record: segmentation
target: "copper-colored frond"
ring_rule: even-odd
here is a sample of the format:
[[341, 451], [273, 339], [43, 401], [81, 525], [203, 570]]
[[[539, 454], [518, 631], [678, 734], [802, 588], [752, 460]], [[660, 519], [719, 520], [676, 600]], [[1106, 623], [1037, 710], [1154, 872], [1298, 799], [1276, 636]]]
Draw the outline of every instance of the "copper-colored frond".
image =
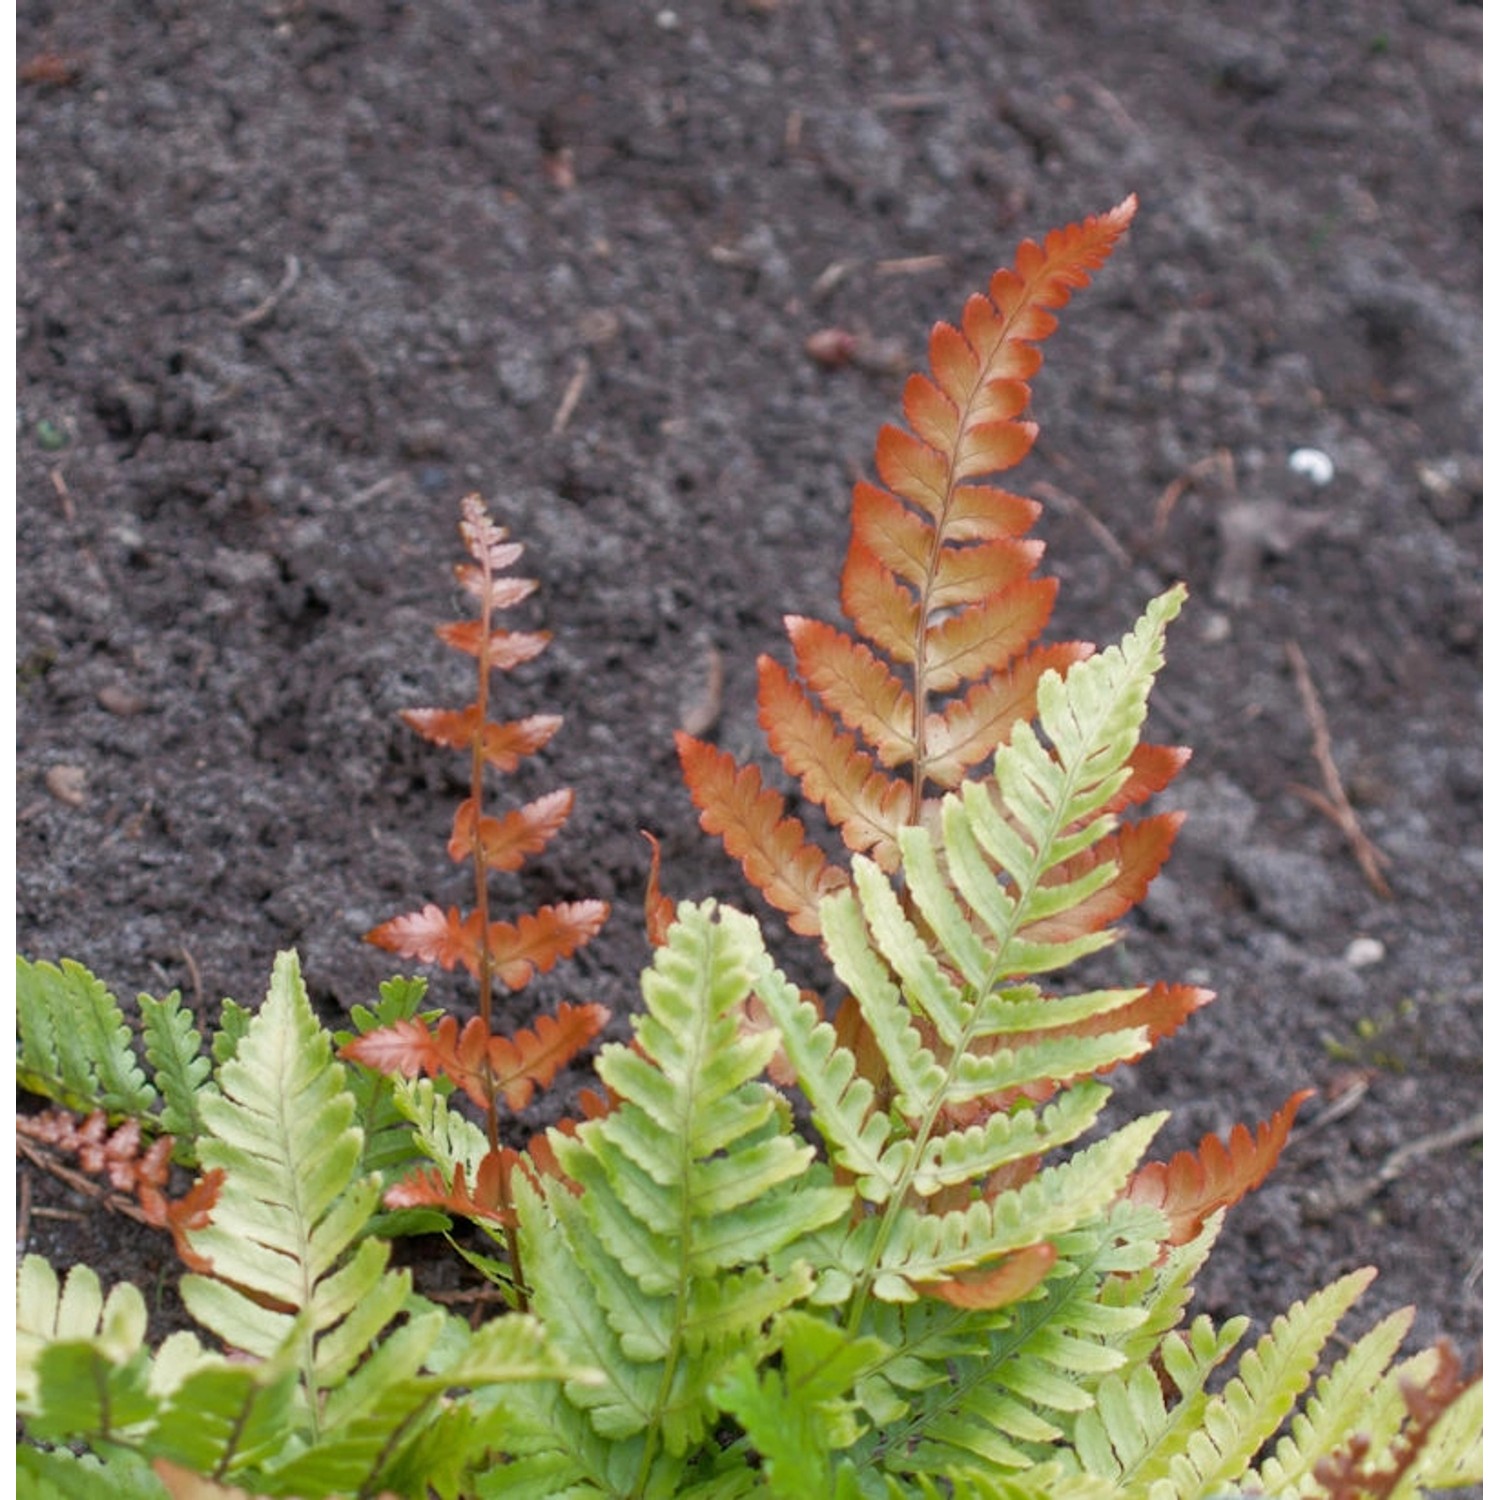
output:
[[760, 720], [771, 747], [791, 775], [800, 779], [805, 796], [821, 804], [851, 850], [868, 853], [886, 870], [894, 869], [900, 858], [895, 838], [911, 812], [911, 785], [895, 782], [875, 769], [871, 757], [861, 751], [853, 737], [840, 731], [833, 720], [811, 702], [805, 692], [773, 658], [760, 658]]
[[435, 627], [437, 635], [447, 644], [477, 658], [483, 649], [489, 667], [499, 670], [508, 670], [539, 655], [550, 641], [550, 632], [520, 632], [492, 629], [486, 642], [482, 629], [482, 622], [477, 619], [443, 624]]
[[1050, 617], [1057, 589], [1055, 578], [1024, 579], [1003, 592], [942, 621], [927, 633], [927, 685], [932, 692], [947, 692], [1008, 666], [1040, 633]]
[[830, 625], [799, 617], [788, 617], [785, 623], [801, 676], [827, 709], [837, 714], [846, 726], [860, 734], [874, 750], [879, 763], [892, 768], [909, 762], [914, 751], [912, 697], [890, 669], [868, 648]]
[[532, 913], [522, 914], [515, 923], [491, 922], [488, 929], [488, 946], [492, 967], [498, 979], [513, 991], [525, 987], [537, 971], [547, 972], [559, 961], [570, 956], [596, 935], [609, 915], [609, 904], [599, 899], [544, 905]]
[[1313, 1095], [1313, 1089], [1293, 1094], [1271, 1119], [1260, 1124], [1254, 1136], [1242, 1123], [1233, 1127], [1227, 1145], [1213, 1134], [1203, 1138], [1197, 1151], [1179, 1152], [1169, 1163], [1151, 1162], [1135, 1172], [1126, 1188], [1126, 1197], [1162, 1209], [1171, 1225], [1167, 1244], [1183, 1244], [1195, 1237], [1210, 1214], [1233, 1205], [1262, 1183], [1280, 1156], [1300, 1105]]
[[485, 816], [476, 820], [474, 799], [466, 799], [457, 809], [448, 846], [448, 854], [456, 863], [470, 858], [478, 844], [484, 868], [492, 870], [513, 871], [519, 869], [528, 858], [540, 852], [565, 823], [574, 806], [574, 793], [569, 789], [560, 789], [497, 818]]
[[792, 930], [806, 936], [819, 936], [818, 904], [824, 894], [848, 882], [845, 874], [830, 865], [820, 849], [805, 840], [801, 822], [786, 815], [784, 798], [763, 786], [758, 769], [740, 766], [726, 753], [679, 731], [676, 742], [685, 780], [705, 831], [720, 837], [731, 856], [739, 861], [747, 877], [771, 904], [786, 914]]
[[851, 538], [841, 582], [841, 601], [844, 611], [863, 636], [898, 663], [909, 664], [914, 661], [920, 616], [916, 600], [858, 535]]
[[400, 718], [428, 740], [447, 748], [471, 750], [477, 735], [482, 735], [486, 763], [503, 772], [514, 771], [521, 759], [544, 747], [564, 722], [557, 715], [534, 715], [518, 721], [495, 723], [482, 720], [476, 704], [462, 710], [418, 709], [401, 711]]

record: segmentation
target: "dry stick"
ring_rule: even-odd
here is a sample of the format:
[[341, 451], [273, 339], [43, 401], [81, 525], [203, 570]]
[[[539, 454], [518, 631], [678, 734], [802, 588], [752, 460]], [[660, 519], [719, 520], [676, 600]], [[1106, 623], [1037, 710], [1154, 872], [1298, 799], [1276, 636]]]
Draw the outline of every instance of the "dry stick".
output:
[[[102, 1184], [92, 1177], [65, 1165], [27, 1139], [17, 1136], [15, 1149], [41, 1171], [47, 1172], [77, 1192], [113, 1211], [122, 1213], [148, 1226], [151, 1222], [133, 1200]], [[42, 1217], [42, 1209], [34, 1209], [33, 1213]]]
[[556, 436], [565, 429], [577, 406], [587, 381], [590, 369], [589, 362], [586, 357], [580, 357], [564, 392], [551, 424], [550, 434]]
[[18, 1192], [18, 1200], [16, 1242], [18, 1256], [24, 1254], [29, 1240], [32, 1198], [32, 1181], [30, 1171], [21, 1170]]
[[1341, 829], [1370, 888], [1383, 899], [1390, 899], [1393, 894], [1381, 871], [1390, 865], [1388, 857], [1374, 845], [1362, 828], [1346, 793], [1331, 751], [1331, 739], [1326, 717], [1316, 691], [1305, 656], [1295, 640], [1287, 640], [1286, 650], [1313, 738], [1312, 750], [1323, 781], [1323, 791], [1294, 784], [1291, 789]]
[[287, 254], [283, 278], [276, 288], [259, 304], [248, 312], [232, 320], [231, 326], [240, 329], [254, 326], [269, 318], [283, 298], [294, 288], [300, 278], [301, 268], [299, 259], [294, 254]]

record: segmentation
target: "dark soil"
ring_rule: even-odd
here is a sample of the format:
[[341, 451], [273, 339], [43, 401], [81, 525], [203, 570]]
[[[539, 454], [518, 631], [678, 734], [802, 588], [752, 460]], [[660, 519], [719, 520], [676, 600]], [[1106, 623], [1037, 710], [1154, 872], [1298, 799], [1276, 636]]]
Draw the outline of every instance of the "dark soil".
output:
[[[273, 0], [231, 8], [158, 0], [81, 7], [27, 0], [19, 7], [19, 945], [30, 957], [77, 957], [119, 991], [256, 998], [278, 949], [297, 946], [323, 1014], [336, 1021], [393, 967], [359, 935], [394, 912], [465, 893], [441, 851], [463, 768], [398, 724], [401, 707], [467, 701], [463, 669], [430, 631], [452, 609], [458, 499], [476, 488], [524, 543], [553, 648], [506, 684], [513, 712], [561, 711], [568, 724], [515, 790], [578, 789], [568, 831], [505, 889], [513, 903], [607, 896], [616, 915], [577, 963], [519, 998], [518, 1022], [564, 993], [630, 1011], [644, 957], [645, 827], [662, 838], [669, 890], [749, 902], [735, 868], [699, 830], [672, 755], [672, 729], [702, 708], [715, 652], [725, 673], [717, 742], [764, 761], [753, 701], [755, 656], [781, 650], [784, 613], [834, 618], [850, 490], [935, 318], [953, 316], [1022, 239], [1140, 193], [1137, 227], [1094, 286], [1068, 309], [1036, 388], [1043, 440], [1014, 483], [1049, 503], [1040, 529], [1061, 588], [1056, 634], [1110, 640], [1174, 577], [1194, 590], [1158, 695], [1155, 735], [1196, 751], [1169, 800], [1191, 812], [1175, 856], [1105, 975], [1207, 983], [1220, 1000], [1124, 1082], [1126, 1106], [1175, 1110], [1166, 1148], [1267, 1115], [1296, 1087], [1319, 1089], [1273, 1181], [1237, 1211], [1199, 1305], [1262, 1317], [1359, 1263], [1383, 1268], [1364, 1314], [1415, 1302], [1418, 1335], [1476, 1348], [1480, 1329], [1480, 915], [1479, 578], [1480, 8], [1449, 1], [907, 4], [748, 0], [693, 5]], [[171, 1267], [167, 1245], [33, 1177], [27, 1247], [153, 1284]], [[1366, 834], [1389, 860], [1390, 900], [1372, 892], [1342, 831], [1297, 790], [1322, 784], [1287, 644], [1305, 653], [1344, 784]], [[826, 327], [856, 335], [857, 359], [828, 370], [803, 350]], [[1333, 461], [1321, 489], [1287, 462], [1307, 446]], [[772, 943], [794, 963], [803, 945], [771, 922]]]

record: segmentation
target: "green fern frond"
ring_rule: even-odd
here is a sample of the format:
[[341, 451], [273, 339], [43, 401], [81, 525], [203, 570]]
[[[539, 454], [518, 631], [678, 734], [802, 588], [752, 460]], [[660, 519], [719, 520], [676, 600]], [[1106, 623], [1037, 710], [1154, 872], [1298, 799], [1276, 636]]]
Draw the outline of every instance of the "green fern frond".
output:
[[[1258, 1466], [1257, 1479], [1271, 1493], [1298, 1493], [1306, 1486], [1316, 1463], [1360, 1430], [1382, 1446], [1388, 1445], [1405, 1413], [1396, 1383], [1388, 1378], [1391, 1363], [1412, 1323], [1413, 1313], [1408, 1307], [1391, 1314], [1357, 1342], [1331, 1373], [1319, 1380], [1300, 1410], [1293, 1415], [1289, 1432], [1277, 1441], [1274, 1455]], [[1389, 1421], [1388, 1431], [1379, 1431]]]
[[[363, 1141], [353, 1121], [355, 1102], [308, 1002], [294, 954], [279, 955], [265, 1003], [240, 1042], [235, 1058], [218, 1070], [219, 1096], [205, 1096], [200, 1104], [210, 1133], [200, 1145], [201, 1162], [228, 1174], [211, 1226], [193, 1235], [193, 1247], [213, 1263], [215, 1277], [187, 1276], [181, 1287], [192, 1316], [234, 1347], [266, 1359], [288, 1337], [299, 1318], [308, 1399], [338, 1376], [395, 1313], [406, 1295], [408, 1276], [385, 1276], [388, 1246], [367, 1240], [347, 1265], [338, 1264], [375, 1209], [380, 1185], [375, 1178], [355, 1179]], [[338, 1337], [336, 1326], [352, 1313], [362, 1337]]]
[[17, 1009], [20, 1052], [17, 1062], [18, 1085], [84, 1115], [101, 1109], [110, 1116], [148, 1117], [157, 1103], [156, 1090], [149, 1084], [134, 1050], [130, 1029], [114, 996], [84, 967], [68, 959], [60, 966], [17, 959]]
[[847, 1213], [851, 1199], [812, 1164], [812, 1149], [794, 1140], [787, 1103], [759, 1077], [778, 1044], [774, 1033], [742, 1034], [739, 1019], [744, 1002], [770, 968], [755, 923], [738, 913], [685, 904], [642, 984], [646, 1013], [637, 1019], [635, 1047], [606, 1047], [597, 1068], [619, 1101], [607, 1115], [551, 1140], [558, 1162], [582, 1193], [549, 1182], [545, 1207], [528, 1189], [518, 1193], [522, 1238], [535, 1287], [536, 1307], [566, 1352], [605, 1371], [606, 1383], [591, 1390], [568, 1386], [567, 1395], [587, 1410], [597, 1433], [618, 1439], [646, 1433], [645, 1465], [657, 1448], [678, 1456], [701, 1436], [718, 1411], [709, 1387], [741, 1353], [764, 1354], [773, 1315], [809, 1294], [813, 1280], [806, 1266], [771, 1264], [778, 1252]]
[[[1159, 1435], [1147, 1456], [1136, 1464], [1129, 1493], [1156, 1500], [1203, 1500], [1240, 1481], [1258, 1451], [1291, 1413], [1310, 1380], [1324, 1348], [1341, 1319], [1374, 1277], [1373, 1270], [1354, 1271], [1277, 1318], [1268, 1334], [1242, 1356], [1236, 1374], [1222, 1391], [1172, 1424], [1171, 1435]], [[1199, 1352], [1176, 1335], [1162, 1347], [1172, 1381], [1193, 1381], [1201, 1361]], [[1194, 1343], [1207, 1338], [1195, 1324]]]
[[1038, 1292], [1023, 1303], [974, 1314], [933, 1302], [873, 1310], [869, 1327], [901, 1354], [886, 1368], [875, 1371], [861, 1387], [861, 1398], [882, 1420], [858, 1451], [859, 1460], [910, 1473], [948, 1471], [979, 1461], [992, 1471], [1025, 1470], [1062, 1437], [1074, 1414], [1090, 1407], [1096, 1387], [1124, 1362], [1117, 1346], [1142, 1320], [1139, 1309], [1104, 1307], [1099, 1293], [1110, 1281], [1136, 1273], [1156, 1255], [1158, 1218], [1117, 1206], [1111, 1213], [1055, 1239], [1060, 1259]]
[[139, 997], [145, 1054], [163, 1103], [158, 1123], [162, 1131], [175, 1137], [174, 1159], [186, 1166], [197, 1165], [196, 1142], [205, 1130], [199, 1106], [200, 1095], [211, 1086], [212, 1059], [203, 1051], [202, 1039], [191, 1014], [182, 1004], [180, 994], [174, 990], [162, 1001], [143, 994]]

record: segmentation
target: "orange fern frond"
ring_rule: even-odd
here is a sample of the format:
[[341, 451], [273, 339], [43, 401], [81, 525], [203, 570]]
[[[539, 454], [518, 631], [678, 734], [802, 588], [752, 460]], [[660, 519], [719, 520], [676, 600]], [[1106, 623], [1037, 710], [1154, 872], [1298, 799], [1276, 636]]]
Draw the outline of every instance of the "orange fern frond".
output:
[[485, 721], [476, 704], [462, 710], [423, 709], [405, 710], [399, 715], [405, 723], [428, 740], [442, 747], [459, 750], [471, 750], [479, 743], [485, 761], [497, 770], [507, 773], [514, 771], [522, 759], [545, 746], [561, 726], [561, 717], [554, 715], [534, 715], [517, 721], [498, 723]]
[[569, 957], [598, 933], [610, 913], [608, 903], [598, 900], [583, 900], [539, 907], [534, 913], [522, 914], [515, 923], [491, 922], [487, 928], [489, 952], [494, 972], [512, 991], [524, 988], [536, 972], [547, 972], [560, 960]]
[[519, 632], [493, 629], [486, 635], [482, 632], [480, 623], [477, 619], [443, 624], [436, 627], [436, 633], [445, 644], [476, 657], [485, 655], [493, 669], [508, 670], [535, 658], [550, 643], [550, 632]]
[[[1006, 741], [1016, 722], [1035, 711], [1037, 684], [1047, 669], [1064, 670], [1091, 650], [1086, 645], [1038, 646], [1053, 609], [1057, 583], [1035, 575], [1043, 544], [1025, 537], [1041, 511], [1037, 502], [980, 480], [1018, 465], [1036, 441], [1028, 383], [1043, 363], [1038, 346], [1056, 327], [1055, 314], [1104, 262], [1134, 216], [1133, 197], [1110, 212], [1021, 245], [1013, 268], [996, 272], [986, 295], [969, 298], [959, 326], [938, 324], [929, 341], [929, 372], [912, 375], [902, 395], [905, 424], [882, 427], [875, 446], [875, 479], [857, 482], [839, 598], [854, 634], [794, 616], [787, 620], [797, 674], [762, 663], [759, 690], [760, 720], [774, 751], [807, 798], [821, 805], [849, 848], [893, 869], [899, 827], [920, 822], [932, 792], [954, 789]], [[718, 834], [771, 904], [791, 914], [794, 931], [816, 933], [815, 893], [843, 882], [755, 773], [693, 741], [679, 740], [685, 776], [705, 830]], [[1148, 759], [1127, 793], [1141, 796], [1166, 767]], [[901, 786], [874, 769], [904, 769]]]
[[510, 1037], [491, 1035], [480, 1017], [472, 1017], [461, 1030], [455, 1016], [442, 1015], [433, 1027], [420, 1020], [407, 1019], [369, 1031], [345, 1045], [340, 1056], [389, 1075], [446, 1077], [484, 1108], [500, 1096], [511, 1110], [524, 1109], [537, 1087], [546, 1087], [561, 1069], [601, 1031], [610, 1013], [600, 1005], [562, 1003], [555, 1016], [540, 1016], [533, 1029], [521, 1028]]
[[458, 863], [471, 858], [477, 847], [486, 869], [512, 871], [519, 869], [528, 858], [540, 852], [565, 823], [573, 809], [574, 795], [571, 789], [560, 789], [497, 818], [479, 816], [473, 798], [466, 799], [457, 810], [448, 847], [449, 857]]
[[1040, 1285], [1056, 1263], [1058, 1254], [1055, 1244], [1044, 1241], [1009, 1254], [992, 1266], [940, 1282], [920, 1285], [918, 1289], [924, 1294], [965, 1310], [993, 1310], [1019, 1301]]
[[806, 795], [822, 805], [852, 851], [869, 853], [886, 870], [894, 869], [900, 857], [896, 839], [901, 825], [910, 821], [911, 788], [876, 771], [871, 757], [860, 750], [853, 736], [840, 732], [830, 718], [819, 712], [793, 678], [771, 657], [760, 658], [760, 718], [770, 746], [790, 773], [800, 778]]
[[820, 849], [805, 840], [802, 822], [786, 815], [784, 799], [763, 785], [756, 767], [739, 767], [730, 755], [679, 731], [676, 742], [686, 782], [706, 831], [721, 837], [729, 854], [740, 862], [747, 877], [772, 905], [784, 912], [793, 931], [813, 937], [820, 932], [817, 907], [822, 896], [846, 883], [848, 878], [828, 862]]
[[1231, 1206], [1263, 1182], [1282, 1152], [1299, 1107], [1315, 1092], [1304, 1089], [1292, 1095], [1270, 1120], [1260, 1123], [1254, 1137], [1242, 1123], [1233, 1127], [1227, 1145], [1214, 1135], [1204, 1136], [1197, 1151], [1180, 1151], [1169, 1163], [1152, 1162], [1134, 1172], [1124, 1194], [1134, 1201], [1159, 1208], [1169, 1220], [1170, 1232], [1164, 1244], [1181, 1245], [1195, 1237], [1211, 1214]]
[[504, 1156], [509, 1147], [487, 1152], [482, 1160], [472, 1189], [467, 1185], [464, 1163], [455, 1163], [452, 1184], [448, 1184], [437, 1168], [419, 1169], [385, 1191], [384, 1202], [390, 1208], [431, 1207], [465, 1218], [512, 1226], [517, 1222], [508, 1191], [508, 1174], [504, 1169]]

